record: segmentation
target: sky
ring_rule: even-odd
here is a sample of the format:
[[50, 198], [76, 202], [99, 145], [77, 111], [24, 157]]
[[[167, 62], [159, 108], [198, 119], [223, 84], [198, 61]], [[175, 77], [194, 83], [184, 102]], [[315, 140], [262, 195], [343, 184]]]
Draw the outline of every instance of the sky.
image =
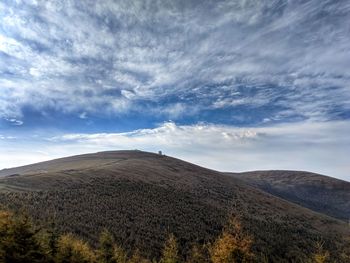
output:
[[137, 149], [148, 151], [159, 151], [209, 168], [225, 171], [240, 171], [274, 169], [305, 170], [320, 173], [350, 181], [350, 2], [346, 0], [197, 0], [132, 0], [128, 1], [62, 0], [1, 0], [0, 5], [0, 169], [76, 154], [108, 150]]

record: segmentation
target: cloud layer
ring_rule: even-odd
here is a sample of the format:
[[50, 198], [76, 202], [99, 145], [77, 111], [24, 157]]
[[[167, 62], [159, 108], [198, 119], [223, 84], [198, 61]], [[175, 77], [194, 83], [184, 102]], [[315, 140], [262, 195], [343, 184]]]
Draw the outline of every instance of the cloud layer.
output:
[[350, 167], [348, 162], [350, 139], [348, 135], [350, 128], [350, 122], [339, 121], [335, 122], [313, 123], [307, 122], [256, 128], [240, 128], [229, 126], [208, 124], [186, 125], [178, 125], [172, 122], [167, 122], [154, 129], [143, 129], [125, 133], [70, 134], [43, 138], [15, 138], [19, 142], [32, 141], [36, 140], [34, 147], [25, 143], [20, 146], [14, 147], [13, 138], [0, 137], [0, 147], [5, 150], [0, 152], [0, 167], [18, 166], [22, 164], [76, 154], [108, 150], [131, 149], [137, 149], [156, 152], [161, 149], [165, 154], [177, 157], [206, 167], [223, 171], [242, 171], [268, 169], [306, 170], [321, 173], [350, 181]]
[[350, 21], [350, 1], [313, 0], [305, 1], [270, 0], [262, 1], [180, 1], [75, 1], [5, 0], [0, 3], [0, 117], [5, 121], [11, 119], [26, 123], [31, 121], [32, 115], [45, 116], [56, 113], [76, 116], [118, 116], [125, 114], [162, 115], [164, 120], [169, 118], [184, 122], [213, 121], [229, 124], [258, 124], [269, 122], [299, 121], [304, 119], [321, 121], [335, 119], [348, 119], [350, 114], [349, 69], [350, 65], [349, 26], [345, 21]]

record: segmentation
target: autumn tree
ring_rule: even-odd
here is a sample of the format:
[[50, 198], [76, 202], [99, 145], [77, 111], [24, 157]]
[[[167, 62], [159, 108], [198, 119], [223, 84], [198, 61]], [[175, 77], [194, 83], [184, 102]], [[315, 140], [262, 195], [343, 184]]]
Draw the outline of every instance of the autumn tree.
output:
[[4, 211], [0, 211], [0, 262], [7, 263], [17, 263], [34, 262], [32, 263], [41, 262], [47, 262], [45, 253], [39, 242], [38, 235], [39, 230], [35, 230], [28, 216], [24, 215], [14, 215], [13, 213]]
[[101, 263], [115, 263], [116, 261], [114, 257], [115, 251], [114, 252], [115, 243], [114, 239], [110, 232], [106, 229], [105, 229], [100, 233], [99, 246], [97, 253], [98, 261]]
[[56, 259], [58, 263], [92, 263], [96, 262], [96, 258], [94, 252], [87, 243], [83, 242], [83, 241], [76, 238], [72, 234], [67, 234], [60, 237], [58, 241], [58, 248], [57, 252]]
[[253, 254], [251, 251], [252, 242], [252, 238], [248, 235], [243, 232], [240, 222], [233, 216], [229, 221], [227, 225], [218, 239], [214, 243], [210, 248], [210, 256], [213, 263], [245, 263], [253, 261]]
[[114, 247], [113, 252], [114, 252], [113, 256], [114, 262], [119, 263], [127, 263], [127, 255], [125, 251], [119, 246], [115, 244]]
[[172, 234], [171, 233], [165, 243], [164, 248], [162, 252], [162, 257], [160, 261], [162, 263], [177, 263], [179, 262], [178, 249], [177, 242], [175, 236]]

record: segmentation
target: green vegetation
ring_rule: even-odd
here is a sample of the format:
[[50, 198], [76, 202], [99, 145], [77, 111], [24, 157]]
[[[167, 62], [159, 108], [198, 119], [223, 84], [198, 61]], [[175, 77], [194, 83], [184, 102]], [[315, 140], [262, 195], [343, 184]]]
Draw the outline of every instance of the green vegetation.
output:
[[[135, 249], [133, 253], [127, 253], [121, 247], [117, 245], [112, 234], [105, 229], [101, 232], [99, 242], [96, 248], [91, 247], [88, 243], [71, 234], [57, 235], [54, 229], [36, 229], [29, 217], [21, 214], [16, 214], [6, 211], [0, 210], [0, 262], [5, 263], [23, 263], [27, 262], [42, 263], [158, 263], [197, 263], [201, 262], [206, 263], [240, 263], [269, 262], [266, 256], [255, 256], [252, 250], [253, 238], [244, 232], [239, 221], [234, 217], [231, 218], [218, 238], [211, 243], [203, 245], [194, 244], [193, 249], [185, 258], [181, 258], [178, 248], [176, 237], [172, 234], [169, 235], [164, 245], [160, 258], [151, 260], [143, 257], [138, 249]], [[329, 252], [323, 249], [323, 242], [317, 242], [315, 246], [314, 252], [306, 262], [309, 263], [318, 263], [337, 262], [330, 260]]]

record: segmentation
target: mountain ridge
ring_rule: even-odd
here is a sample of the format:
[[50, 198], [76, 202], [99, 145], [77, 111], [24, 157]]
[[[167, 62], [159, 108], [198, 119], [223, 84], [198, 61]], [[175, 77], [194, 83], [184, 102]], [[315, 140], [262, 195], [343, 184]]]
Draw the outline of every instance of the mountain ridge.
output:
[[324, 240], [327, 247], [335, 255], [345, 247], [345, 239], [350, 233], [345, 223], [273, 196], [249, 185], [242, 180], [171, 157], [139, 151], [111, 151], [70, 157], [46, 162], [29, 167], [21, 167], [22, 175], [0, 177], [0, 204], [14, 210], [25, 207], [37, 223], [44, 225], [55, 214], [54, 219], [61, 232], [72, 232], [96, 244], [98, 233], [107, 226], [127, 251], [139, 247], [149, 257], [157, 257], [167, 232], [172, 231], [179, 239], [179, 244], [185, 253], [190, 250], [191, 243], [195, 242], [208, 243], [219, 234], [229, 215], [239, 216], [244, 228], [255, 237], [254, 249], [256, 253], [270, 255], [270, 262], [288, 262], [297, 256], [302, 260], [307, 258], [311, 248], [309, 246], [320, 238]]
[[301, 171], [279, 170], [271, 170], [267, 171], [255, 171], [240, 173], [226, 173], [229, 175], [239, 179], [256, 188], [286, 200], [310, 209], [342, 220], [347, 222], [350, 217], [350, 182], [343, 180], [327, 176], [309, 172]]

